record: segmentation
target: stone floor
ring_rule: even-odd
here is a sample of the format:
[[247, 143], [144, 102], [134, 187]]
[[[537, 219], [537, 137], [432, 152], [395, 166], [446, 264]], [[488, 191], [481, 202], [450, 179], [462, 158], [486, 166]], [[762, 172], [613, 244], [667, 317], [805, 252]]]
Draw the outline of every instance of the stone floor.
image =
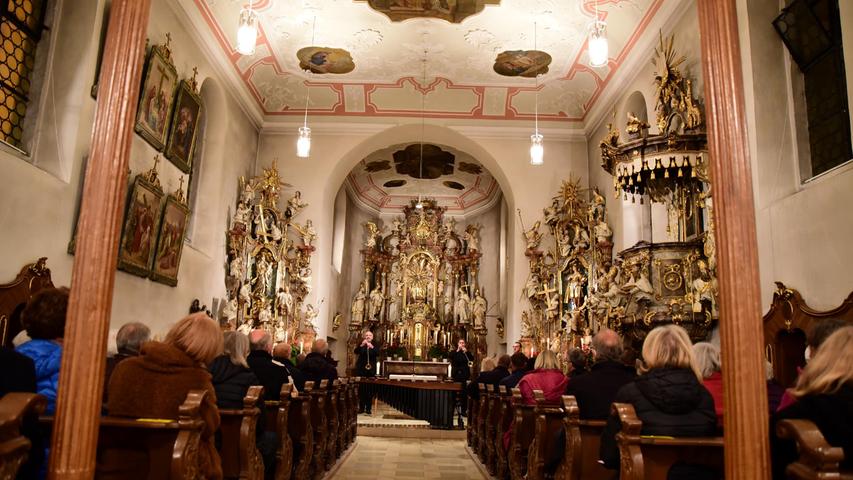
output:
[[330, 476], [329, 480], [429, 479], [442, 480], [484, 480], [485, 478], [465, 449], [465, 440], [440, 440], [409, 438], [384, 438], [359, 436], [354, 450], [335, 473]]

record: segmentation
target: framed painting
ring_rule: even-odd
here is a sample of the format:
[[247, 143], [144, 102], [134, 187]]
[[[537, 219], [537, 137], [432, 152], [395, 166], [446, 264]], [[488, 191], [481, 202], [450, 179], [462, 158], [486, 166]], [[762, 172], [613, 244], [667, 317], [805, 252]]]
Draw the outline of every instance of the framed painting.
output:
[[119, 249], [118, 268], [127, 272], [145, 277], [149, 274], [154, 251], [156, 236], [155, 230], [159, 220], [160, 212], [160, 205], [163, 197], [163, 193], [159, 186], [150, 182], [142, 175], [137, 175], [134, 180], [128, 201], [122, 232], [122, 237]]
[[186, 205], [173, 195], [168, 195], [163, 209], [153, 263], [150, 274], [152, 280], [172, 286], [176, 286], [186, 229], [190, 213], [189, 209]]
[[161, 151], [165, 148], [169, 130], [169, 122], [178, 81], [177, 72], [171, 60], [171, 55], [168, 46], [155, 45], [151, 49], [147, 59], [140, 96], [135, 127], [136, 131], [157, 150]]
[[193, 87], [189, 82], [182, 80], [179, 85], [171, 125], [166, 153], [167, 158], [184, 173], [191, 173], [193, 156], [199, 121], [202, 109], [202, 100]]

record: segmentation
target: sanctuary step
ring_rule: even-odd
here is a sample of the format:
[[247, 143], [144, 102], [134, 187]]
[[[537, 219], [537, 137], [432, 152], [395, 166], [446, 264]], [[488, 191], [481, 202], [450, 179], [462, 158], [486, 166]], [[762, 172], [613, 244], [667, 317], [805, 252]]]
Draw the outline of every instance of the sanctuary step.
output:
[[357, 420], [358, 424], [358, 436], [363, 437], [368, 436], [406, 438], [439, 439], [465, 439], [465, 430], [439, 430], [431, 428], [427, 421], [416, 419], [402, 412], [379, 400], [375, 400], [371, 415], [363, 414], [358, 414]]

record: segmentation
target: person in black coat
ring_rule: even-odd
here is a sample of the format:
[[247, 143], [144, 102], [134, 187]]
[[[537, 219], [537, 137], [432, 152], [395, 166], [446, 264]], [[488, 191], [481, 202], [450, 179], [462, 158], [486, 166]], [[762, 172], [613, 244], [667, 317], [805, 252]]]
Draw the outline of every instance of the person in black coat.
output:
[[289, 378], [287, 369], [283, 365], [275, 363], [271, 354], [272, 348], [272, 338], [268, 332], [261, 330], [253, 330], [250, 335], [250, 346], [251, 350], [247, 358], [247, 363], [264, 388], [264, 398], [267, 400], [278, 401], [280, 397], [281, 388], [283, 384], [288, 383]]
[[326, 341], [322, 339], [316, 339], [312, 346], [312, 350], [298, 366], [299, 370], [304, 374], [306, 381], [313, 381], [317, 389], [321, 380], [326, 379], [330, 383], [338, 378], [337, 370], [326, 360], [326, 353], [329, 349]]
[[635, 371], [622, 363], [623, 349], [621, 338], [613, 330], [603, 329], [598, 332], [592, 341], [592, 347], [594, 363], [589, 373], [583, 375], [570, 377], [565, 394], [575, 396], [580, 412], [580, 419], [607, 419], [610, 414], [611, 406], [617, 393], [621, 387], [633, 381], [636, 376]]
[[853, 397], [853, 325], [835, 331], [822, 343], [798, 378], [796, 386], [790, 393], [796, 402], [778, 412], [772, 417], [770, 426], [771, 444], [771, 456], [774, 479], [785, 479], [785, 468], [799, 457], [795, 441], [778, 438], [775, 426], [783, 419], [804, 419], [812, 421], [817, 427], [831, 446], [843, 448], [844, 458], [839, 465], [842, 471], [853, 471]]
[[[684, 329], [676, 325], [665, 325], [652, 330], [646, 337], [642, 352], [645, 365], [644, 373], [635, 380], [623, 386], [616, 395], [614, 402], [631, 404], [642, 423], [641, 434], [680, 437], [715, 436], [717, 422], [713, 398], [701, 382], [702, 378], [693, 358], [690, 338]], [[620, 458], [615, 436], [621, 429], [621, 422], [617, 416], [611, 415], [602, 434], [600, 448], [600, 458], [606, 468], [619, 469]], [[677, 465], [678, 476], [669, 478], [696, 478], [708, 474], [700, 467]]]
[[[0, 352], [0, 398], [11, 392], [24, 392], [35, 393], [37, 389], [35, 368], [33, 360], [27, 356], [10, 349], [3, 347]], [[19, 468], [17, 479], [35, 479], [39, 477], [39, 468], [44, 463], [45, 445], [50, 440], [41, 433], [36, 415], [24, 419], [21, 428], [22, 434], [28, 438], [32, 444], [27, 461]]]
[[[363, 332], [363, 339], [360, 345], [355, 348], [354, 352], [357, 356], [355, 367], [355, 375], [365, 378], [372, 378], [376, 376], [379, 348], [374, 343], [373, 334], [370, 330]], [[359, 387], [359, 413], [363, 413], [372, 414], [373, 392], [372, 385], [362, 383]]]
[[273, 349], [273, 364], [282, 367], [286, 370], [288, 377], [298, 392], [304, 390], [305, 378], [304, 374], [296, 367], [291, 358], [292, 350], [292, 345], [285, 343], [277, 343]]
[[468, 385], [468, 392], [471, 397], [475, 399], [479, 399], [479, 384], [493, 385], [498, 386], [502, 380], [510, 375], [509, 367], [511, 363], [511, 357], [505, 354], [497, 359], [497, 366], [493, 369], [485, 372], [481, 372], [477, 377], [476, 380]]
[[465, 340], [460, 338], [457, 344], [457, 349], [450, 354], [451, 368], [452, 369], [451, 376], [452, 380], [461, 383], [462, 390], [457, 396], [457, 402], [460, 403], [461, 413], [464, 417], [467, 413], [467, 403], [465, 399], [466, 382], [470, 379], [471, 373], [471, 366], [474, 360], [474, 355], [467, 351]]
[[510, 388], [515, 388], [523, 376], [528, 373], [526, 367], [528, 359], [520, 350], [510, 357], [510, 365], [511, 371], [510, 375], [506, 377], [499, 382], [499, 386], [506, 386]]

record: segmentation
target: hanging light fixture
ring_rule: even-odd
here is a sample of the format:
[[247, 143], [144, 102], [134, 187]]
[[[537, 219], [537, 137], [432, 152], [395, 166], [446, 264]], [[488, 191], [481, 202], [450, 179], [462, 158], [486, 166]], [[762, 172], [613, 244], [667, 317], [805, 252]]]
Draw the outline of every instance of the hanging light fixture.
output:
[[243, 55], [252, 55], [255, 51], [258, 32], [258, 16], [253, 7], [253, 0], [250, 0], [248, 7], [241, 8], [239, 19], [239, 24], [237, 34], [237, 43], [236, 48], [237, 52]]
[[[422, 62], [422, 84], [421, 86], [422, 90], [421, 94], [422, 98], [421, 133], [419, 160], [419, 179], [423, 179], [423, 152], [424, 142], [425, 120], [425, 93], [424, 86], [426, 83], [426, 74], [427, 52], [426, 46], [424, 49], [424, 54]], [[421, 194], [418, 195], [418, 200], [415, 206], [416, 210], [422, 210], [424, 206], [422, 202]], [[425, 40], [424, 43], [426, 45]]]
[[[306, 101], [305, 105], [303, 126], [298, 129], [297, 148], [297, 157], [302, 158], [307, 158], [310, 156], [311, 142], [311, 130], [307, 123], [307, 117], [310, 98], [310, 86], [308, 86], [306, 94]], [[312, 37], [311, 46], [313, 46], [315, 42], [315, 37], [316, 17], [314, 17], [312, 24]]]
[[588, 42], [588, 53], [590, 66], [595, 67], [602, 67], [607, 65], [609, 56], [609, 49], [607, 37], [607, 25], [605, 21], [600, 19], [598, 9], [598, 4], [596, 0], [595, 5], [595, 20], [590, 26], [590, 32]]
[[[534, 134], [530, 136], [531, 141], [530, 152], [530, 165], [539, 166], [544, 164], [544, 155], [543, 136], [539, 133], [538, 126], [538, 94], [539, 90], [538, 85], [538, 78], [539, 74], [537, 73], [535, 80], [535, 129]], [[534, 21], [534, 50], [538, 49], [537, 40], [537, 25]]]

